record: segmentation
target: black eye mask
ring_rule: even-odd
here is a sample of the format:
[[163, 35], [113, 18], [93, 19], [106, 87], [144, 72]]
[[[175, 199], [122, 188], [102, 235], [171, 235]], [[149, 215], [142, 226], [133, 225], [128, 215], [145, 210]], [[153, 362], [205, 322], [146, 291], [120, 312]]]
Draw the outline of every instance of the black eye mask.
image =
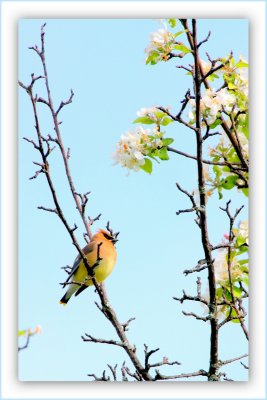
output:
[[109, 235], [104, 233], [103, 232], [104, 237], [108, 240], [112, 241], [113, 239], [114, 238]]

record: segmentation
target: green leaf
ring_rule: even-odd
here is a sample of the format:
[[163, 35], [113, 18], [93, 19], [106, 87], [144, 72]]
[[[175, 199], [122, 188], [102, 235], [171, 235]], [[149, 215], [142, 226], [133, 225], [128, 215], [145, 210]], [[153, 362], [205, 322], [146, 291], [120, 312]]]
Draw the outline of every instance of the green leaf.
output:
[[183, 31], [179, 31], [173, 35], [174, 37], [175, 38], [188, 31], [189, 30], [181, 30]]
[[217, 155], [213, 156], [212, 154], [213, 160], [215, 162], [216, 162], [220, 161], [221, 157]]
[[174, 139], [170, 138], [165, 138], [161, 140], [163, 141], [162, 142], [163, 146], [167, 146], [173, 143], [174, 141]]
[[147, 124], [151, 124], [155, 123], [155, 121], [146, 116], [142, 117], [140, 117], [134, 120], [133, 123], [140, 123]]
[[242, 282], [247, 286], [249, 286], [249, 278], [248, 277], [244, 277], [243, 279], [242, 277]]
[[209, 75], [207, 79], [208, 79], [208, 80], [213, 82], [215, 78], [216, 79], [217, 79], [220, 77], [216, 74], [214, 73], [210, 75]]
[[248, 197], [249, 193], [249, 189], [247, 188], [243, 188], [241, 189], [243, 193], [246, 197]]
[[184, 53], [188, 53], [192, 51], [187, 47], [188, 46], [182, 45], [176, 44], [178, 45], [173, 45], [173, 49], [180, 51]]
[[209, 125], [211, 129], [213, 129], [217, 127], [219, 124], [220, 126], [222, 122], [221, 119], [216, 119], [216, 120], [213, 124]]
[[238, 89], [238, 87], [234, 84], [230, 82], [228, 84], [228, 88], [231, 89]]
[[151, 174], [152, 172], [152, 161], [150, 159], [146, 158], [143, 160], [145, 160], [145, 164], [139, 167], [147, 173]]
[[147, 64], [151, 63], [151, 65], [155, 65], [158, 61], [157, 59], [160, 54], [160, 53], [156, 51], [152, 51], [154, 52], [151, 52], [147, 58], [146, 63]]
[[18, 333], [19, 338], [21, 336], [25, 336], [28, 331], [29, 330], [19, 330]]
[[238, 68], [242, 68], [247, 67], [250, 65], [248, 63], [241, 61], [239, 61], [236, 65], [235, 67]]
[[[234, 317], [238, 315], [237, 314], [235, 310], [233, 308], [230, 313], [230, 310], [228, 316]], [[236, 323], [240, 323], [240, 320], [238, 319], [234, 319], [232, 320], [231, 321], [231, 322]]]
[[[219, 178], [222, 174], [221, 168], [219, 166], [215, 165], [213, 167], [214, 174], [215, 173], [217, 178]], [[217, 159], [216, 161], [218, 161]]]
[[240, 237], [237, 237], [236, 242], [237, 247], [239, 247], [245, 244], [246, 242], [246, 240], [242, 237], [238, 236]]
[[220, 287], [216, 289], [216, 295], [217, 299], [221, 299], [223, 296], [223, 289]]
[[241, 245], [238, 249], [238, 253], [236, 254], [240, 255], [246, 252], [248, 252], [249, 249], [247, 245]]
[[248, 259], [242, 259], [244, 260], [240, 260], [239, 263], [241, 265], [248, 264]]
[[230, 290], [229, 290], [226, 288], [224, 288], [224, 292], [223, 292], [225, 297], [228, 301], [232, 301], [232, 296]]
[[238, 298], [242, 297], [242, 289], [238, 287], [234, 286], [233, 287], [233, 293], [235, 298]]
[[156, 111], [155, 112], [155, 116], [159, 119], [164, 118], [162, 117], [166, 116], [166, 113], [159, 110], [158, 110]]
[[154, 157], [151, 153], [146, 155], [149, 157], [159, 164], [161, 163], [156, 159], [155, 155]]
[[158, 148], [157, 155], [161, 160], [168, 160], [169, 158], [169, 154], [168, 156], [167, 148], [165, 147], [163, 147], [159, 149]]
[[171, 118], [167, 117], [165, 117], [161, 120], [160, 124], [164, 126], [169, 125], [167, 124], [172, 123], [174, 122]]
[[177, 24], [177, 20], [175, 19], [168, 19], [168, 22], [171, 27], [171, 28], [175, 28]]
[[232, 189], [235, 185], [238, 178], [239, 177], [235, 175], [231, 175], [229, 176], [223, 181], [221, 186], [225, 189], [228, 190]]

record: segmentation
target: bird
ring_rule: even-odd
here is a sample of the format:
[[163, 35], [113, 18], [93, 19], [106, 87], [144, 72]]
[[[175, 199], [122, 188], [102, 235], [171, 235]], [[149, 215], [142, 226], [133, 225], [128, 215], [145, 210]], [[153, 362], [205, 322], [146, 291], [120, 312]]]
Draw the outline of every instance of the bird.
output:
[[[91, 268], [94, 267], [94, 278], [99, 283], [105, 280], [112, 272], [116, 262], [117, 252], [114, 244], [118, 241], [117, 237], [119, 233], [113, 234], [112, 231], [108, 232], [106, 230], [100, 229], [92, 238], [91, 240], [82, 250]], [[73, 294], [78, 295], [89, 286], [93, 285], [92, 279], [90, 277], [80, 255], [78, 255], [74, 261], [73, 266], [69, 275], [63, 286], [64, 288], [68, 283], [69, 287], [65, 294], [61, 299], [59, 303], [65, 305], [66, 305]]]

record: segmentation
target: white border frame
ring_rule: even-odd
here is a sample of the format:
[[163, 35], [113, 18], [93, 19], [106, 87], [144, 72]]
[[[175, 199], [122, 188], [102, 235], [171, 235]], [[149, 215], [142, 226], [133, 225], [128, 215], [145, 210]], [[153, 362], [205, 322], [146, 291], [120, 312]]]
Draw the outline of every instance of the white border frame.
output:
[[[265, 139], [263, 134], [265, 125], [265, 1], [259, 1], [138, 1], [134, 2], [48, 1], [44, 2], [28, 1], [3, 1], [2, 6], [2, 28], [1, 32], [2, 50], [2, 112], [1, 131], [2, 135], [1, 158], [1, 178], [2, 188], [1, 193], [2, 219], [1, 234], [2, 242], [1, 265], [8, 265], [8, 269], [2, 268], [1, 290], [2, 322], [1, 387], [2, 399], [42, 399], [47, 398], [60, 399], [101, 399], [105, 398], [182, 399], [196, 398], [203, 399], [241, 398], [246, 399], [265, 399], [265, 321], [261, 320], [265, 312], [265, 274], [263, 261], [265, 257]], [[179, 17], [214, 18], [248, 18], [250, 22], [251, 51], [250, 55], [251, 71], [250, 79], [251, 84], [251, 133], [253, 137], [251, 145], [252, 174], [253, 178], [250, 199], [252, 206], [255, 205], [251, 214], [252, 267], [257, 268], [257, 273], [252, 274], [252, 283], [253, 293], [250, 310], [251, 315], [252, 341], [250, 362], [251, 366], [250, 381], [245, 383], [223, 382], [214, 384], [193, 382], [158, 382], [154, 384], [118, 383], [91, 384], [86, 382], [17, 382], [17, 363], [16, 340], [17, 324], [16, 320], [17, 272], [17, 239], [17, 122], [15, 117], [17, 113], [17, 21], [21, 18], [159, 18], [171, 16]]]

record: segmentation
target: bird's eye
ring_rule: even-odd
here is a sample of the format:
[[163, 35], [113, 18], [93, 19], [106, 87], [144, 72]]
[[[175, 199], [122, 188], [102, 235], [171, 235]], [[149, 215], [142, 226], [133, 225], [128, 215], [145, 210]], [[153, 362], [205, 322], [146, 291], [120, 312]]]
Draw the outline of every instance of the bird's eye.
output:
[[110, 235], [103, 233], [105, 234], [103, 234], [106, 239], [108, 240], [112, 240], [113, 239]]

